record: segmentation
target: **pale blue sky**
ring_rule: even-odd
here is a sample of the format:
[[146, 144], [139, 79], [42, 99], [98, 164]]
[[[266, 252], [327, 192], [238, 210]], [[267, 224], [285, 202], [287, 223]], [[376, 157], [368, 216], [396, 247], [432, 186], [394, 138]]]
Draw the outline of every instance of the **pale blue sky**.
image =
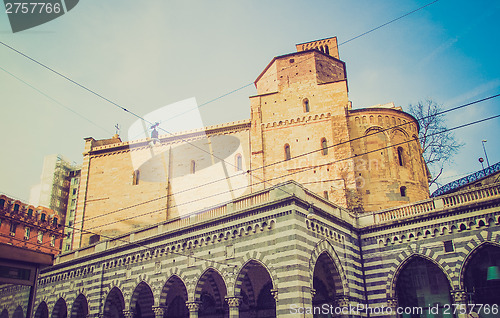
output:
[[[83, 0], [71, 11], [58, 19], [29, 30], [12, 34], [5, 11], [0, 11], [0, 40], [46, 64], [128, 109], [143, 115], [168, 104], [194, 97], [201, 104], [252, 82], [274, 56], [295, 51], [294, 44], [337, 35], [340, 43], [424, 5], [431, 1], [376, 0], [372, 1], [173, 1]], [[441, 0], [427, 8], [340, 47], [340, 58], [347, 63], [350, 99], [356, 108], [391, 102], [404, 108], [420, 100], [431, 98], [449, 108], [481, 98], [500, 93], [500, 62], [498, 57], [500, 32], [500, 1], [461, 1]], [[2, 112], [0, 128], [2, 139], [0, 191], [28, 200], [30, 186], [39, 182], [43, 158], [47, 154], [60, 153], [80, 164], [84, 145], [83, 138], [91, 136], [97, 139], [110, 137], [117, 122], [121, 125], [123, 139], [135, 118], [23, 57], [0, 45], [0, 64], [2, 68], [45, 93], [47, 97], [0, 69], [0, 99]], [[481, 140], [485, 138], [490, 163], [500, 162], [500, 151], [498, 145], [499, 119], [456, 131], [457, 137], [466, 144], [451, 166], [447, 167], [443, 181], [452, 181], [455, 177], [481, 169], [477, 159], [483, 155]], [[249, 87], [202, 107], [200, 111], [206, 125], [250, 118], [248, 96], [255, 94], [255, 87]], [[447, 114], [447, 122], [450, 127], [500, 113], [500, 98]], [[95, 125], [64, 108], [72, 109], [91, 120]]]

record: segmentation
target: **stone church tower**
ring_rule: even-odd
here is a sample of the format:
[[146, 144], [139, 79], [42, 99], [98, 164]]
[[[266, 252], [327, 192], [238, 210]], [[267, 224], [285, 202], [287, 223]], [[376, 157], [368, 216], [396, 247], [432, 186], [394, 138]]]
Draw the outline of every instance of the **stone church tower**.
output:
[[251, 97], [251, 162], [253, 190], [265, 188], [270, 181], [274, 183], [293, 179], [320, 195], [342, 206], [358, 211], [372, 211], [428, 198], [427, 171], [421, 155], [421, 149], [417, 139], [418, 126], [413, 117], [392, 105], [377, 106], [366, 109], [352, 110], [348, 97], [347, 73], [345, 63], [339, 60], [337, 41], [336, 37], [296, 45], [297, 52], [274, 58], [255, 81], [257, 95]]
[[169, 135], [160, 135], [154, 142], [149, 138], [124, 142], [117, 136], [104, 140], [86, 139], [75, 223], [77, 227], [73, 249], [99, 241], [99, 236], [116, 236], [144, 226], [183, 217], [200, 210], [272, 187], [282, 182], [293, 180], [325, 199], [357, 213], [385, 209], [428, 198], [427, 172], [418, 140], [418, 125], [413, 117], [391, 104], [381, 105], [363, 109], [352, 109], [348, 96], [346, 65], [339, 57], [336, 37], [297, 45], [297, 52], [274, 58], [255, 81], [257, 95], [250, 97], [251, 119], [216, 125]]

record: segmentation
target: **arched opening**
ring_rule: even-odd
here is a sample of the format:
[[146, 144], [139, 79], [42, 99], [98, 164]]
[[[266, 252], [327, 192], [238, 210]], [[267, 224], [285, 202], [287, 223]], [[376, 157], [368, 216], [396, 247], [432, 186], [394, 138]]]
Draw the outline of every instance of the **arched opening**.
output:
[[189, 318], [189, 311], [186, 305], [188, 298], [187, 290], [182, 280], [177, 276], [171, 276], [167, 281], [164, 286], [162, 291], [162, 295], [166, 295], [164, 299], [161, 300], [161, 303], [167, 306], [167, 310], [164, 314], [164, 317], [173, 318]]
[[209, 269], [203, 274], [198, 282], [196, 287], [195, 300], [199, 302], [200, 304], [198, 312], [198, 317], [222, 318], [228, 316], [228, 307], [225, 301], [225, 297], [227, 294], [225, 282], [217, 271], [213, 269]]
[[306, 113], [310, 111], [310, 109], [309, 100], [306, 98], [304, 98], [303, 101], [303, 111], [306, 112]]
[[[398, 306], [404, 308], [421, 308], [422, 312], [418, 315], [404, 314], [401, 315], [402, 318], [425, 317], [435, 317], [429, 312], [430, 308], [439, 308], [439, 313], [443, 314], [445, 304], [451, 304], [453, 303], [450, 297], [450, 288], [448, 280], [440, 268], [435, 264], [428, 260], [419, 257], [415, 257], [407, 262], [401, 270], [396, 282], [396, 294], [398, 302]], [[454, 316], [444, 314], [439, 317], [452, 317]]]
[[73, 318], [87, 318], [88, 314], [88, 303], [86, 297], [82, 294], [80, 294], [75, 300], [72, 307], [70, 317]]
[[241, 171], [242, 169], [242, 158], [241, 154], [237, 154], [236, 157], [236, 169], [237, 171]]
[[290, 160], [291, 158], [291, 153], [289, 144], [285, 144], [284, 148], [285, 160]]
[[337, 305], [337, 295], [342, 295], [343, 291], [341, 282], [341, 278], [332, 258], [327, 252], [323, 252], [318, 258], [315, 265], [313, 275], [313, 283], [314, 295], [312, 301], [314, 317], [327, 317], [326, 315], [322, 315], [317, 311], [324, 305], [336, 307]]
[[241, 297], [242, 301], [240, 305], [240, 317], [244, 318], [251, 317], [259, 317], [272, 318], [276, 317], [276, 302], [272, 294], [273, 289], [274, 289], [272, 280], [270, 275], [266, 268], [259, 262], [252, 260], [247, 263], [241, 270], [238, 276], [237, 286], [240, 286], [239, 291], [237, 288], [235, 295]]
[[15, 318], [24, 318], [24, 312], [22, 307], [20, 306], [18, 306], [15, 310], [12, 317]]
[[400, 193], [401, 197], [406, 197], [407, 195], [407, 188], [405, 186], [401, 186], [403, 187], [400, 187]]
[[325, 46], [325, 53], [329, 55], [329, 47], [327, 46]]
[[9, 318], [9, 317], [7, 309], [3, 309], [3, 310], [0, 314], [0, 318]]
[[402, 147], [398, 147], [397, 150], [398, 160], [399, 166], [403, 166], [404, 164], [403, 148]]
[[100, 238], [100, 235], [96, 234], [94, 234], [89, 237], [89, 245], [95, 244], [95, 243], [99, 242]]
[[[500, 247], [487, 244], [485, 244], [475, 252], [465, 266], [463, 275], [464, 279], [464, 286], [467, 293], [469, 303], [495, 305], [500, 305]], [[486, 315], [482, 312], [479, 317], [493, 317], [497, 315]]]
[[327, 155], [328, 153], [328, 147], [326, 138], [322, 138], [321, 141], [322, 155]]
[[[34, 318], [48, 318], [48, 308], [46, 303], [45, 302], [41, 302], [37, 308], [34, 315]], [[1, 318], [5, 318], [2, 316], [0, 316]]]
[[138, 284], [133, 293], [130, 305], [130, 310], [132, 311], [135, 318], [154, 318], [155, 316], [152, 308], [154, 304], [154, 297], [151, 288], [144, 281]]
[[51, 318], [67, 318], [67, 306], [65, 301], [63, 298], [59, 298], [55, 305], [54, 306], [52, 313]]
[[124, 318], [123, 312], [125, 305], [123, 295], [120, 290], [115, 286], [109, 293], [106, 299], [103, 312], [105, 318]]

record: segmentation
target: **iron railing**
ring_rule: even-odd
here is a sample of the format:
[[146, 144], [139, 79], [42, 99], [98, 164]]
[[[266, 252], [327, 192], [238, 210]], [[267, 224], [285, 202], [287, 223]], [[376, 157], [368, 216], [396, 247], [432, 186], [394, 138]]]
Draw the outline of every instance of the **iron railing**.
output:
[[492, 174], [500, 171], [500, 162], [497, 163], [482, 170], [481, 170], [462, 178], [449, 183], [439, 188], [431, 194], [431, 197], [435, 197], [449, 193], [460, 187], [479, 180]]

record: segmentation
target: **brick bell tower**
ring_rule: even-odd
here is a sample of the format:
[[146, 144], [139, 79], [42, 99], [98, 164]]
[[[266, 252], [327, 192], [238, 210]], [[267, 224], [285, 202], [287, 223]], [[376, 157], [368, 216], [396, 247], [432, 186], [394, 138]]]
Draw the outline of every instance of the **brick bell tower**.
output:
[[347, 208], [358, 208], [358, 202], [351, 148], [349, 142], [349, 132], [346, 113], [349, 108], [347, 79], [345, 63], [339, 59], [337, 39], [335, 37], [295, 45], [298, 52], [273, 58], [256, 80], [257, 95], [250, 97], [251, 105], [251, 130], [250, 134], [251, 150], [252, 191], [265, 188], [277, 183], [293, 179], [320, 195]]

